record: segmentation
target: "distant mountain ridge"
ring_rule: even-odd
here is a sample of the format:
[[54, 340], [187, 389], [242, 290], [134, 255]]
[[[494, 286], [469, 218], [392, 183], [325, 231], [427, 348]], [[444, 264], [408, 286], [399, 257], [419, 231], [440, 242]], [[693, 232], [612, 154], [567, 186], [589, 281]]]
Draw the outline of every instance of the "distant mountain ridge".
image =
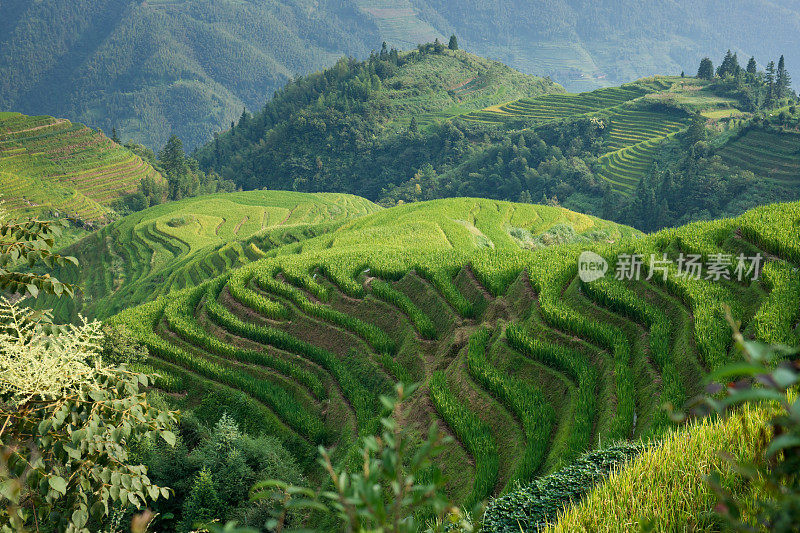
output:
[[311, 5], [299, 0], [242, 1], [226, 0], [53, 0], [46, 2], [6, 0], [0, 4], [0, 109], [61, 116], [107, 130], [116, 127], [123, 137], [159, 149], [174, 132], [191, 148], [202, 144], [240, 115], [243, 106], [256, 111], [291, 78], [329, 66], [344, 54], [363, 59], [383, 41], [403, 49], [456, 33], [462, 48], [501, 61], [526, 73], [551, 77], [574, 92], [627, 82], [644, 76], [692, 70], [703, 55], [717, 56], [729, 47], [743, 56], [754, 55], [760, 64], [785, 52], [790, 70], [798, 71], [794, 58], [800, 57], [800, 4], [795, 0], [779, 4], [765, 0], [641, 2], [612, 0], [463, 1], [439, 0], [322, 0]]

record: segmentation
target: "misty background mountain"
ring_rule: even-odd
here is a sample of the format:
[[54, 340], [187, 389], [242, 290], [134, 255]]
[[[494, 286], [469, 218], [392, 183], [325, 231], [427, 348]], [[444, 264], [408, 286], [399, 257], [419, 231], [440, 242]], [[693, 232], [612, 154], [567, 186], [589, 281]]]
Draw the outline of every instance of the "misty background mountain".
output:
[[572, 92], [622, 83], [653, 74], [693, 73], [702, 56], [718, 57], [729, 47], [743, 60], [753, 54], [760, 65], [785, 53], [789, 70], [799, 69], [800, 1], [735, 0], [730, 1], [522, 0], [248, 0], [0, 0], [0, 109], [61, 116], [109, 131], [114, 127], [122, 137], [159, 149], [173, 133], [181, 137], [189, 148], [201, 145], [240, 116], [243, 106], [256, 111], [291, 78], [332, 65], [342, 55], [364, 58], [384, 41], [403, 50], [456, 33], [461, 48], [503, 62], [525, 73], [549, 76]]

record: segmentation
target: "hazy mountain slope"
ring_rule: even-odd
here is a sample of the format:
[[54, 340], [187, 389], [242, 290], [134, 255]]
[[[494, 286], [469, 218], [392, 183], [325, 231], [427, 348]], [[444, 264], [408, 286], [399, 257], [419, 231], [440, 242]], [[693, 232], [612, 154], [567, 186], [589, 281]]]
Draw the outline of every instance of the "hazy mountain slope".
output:
[[338, 2], [321, 2], [312, 7], [301, 1], [273, 1], [203, 0], [181, 1], [153, 0], [146, 2], [121, 0], [30, 2], [26, 0], [10, 0], [0, 4], [0, 107], [35, 113], [46, 112], [83, 121], [109, 130], [114, 125], [124, 136], [159, 148], [171, 133], [177, 133], [191, 146], [210, 138], [211, 134], [240, 114], [242, 107], [257, 108], [293, 75], [308, 72], [333, 62], [342, 54], [366, 55], [367, 43], [375, 47], [375, 32], [367, 18]]
[[324, 0], [312, 3], [306, 0], [53, 0], [46, 2], [3, 0], [0, 4], [0, 109], [65, 117], [108, 130], [115, 125], [123, 136], [159, 148], [171, 132], [179, 134], [190, 148], [200, 144], [239, 115], [243, 106], [256, 110], [291, 77], [328, 66], [345, 53], [362, 59], [383, 41], [405, 49], [455, 32], [463, 48], [504, 62], [527, 73], [550, 76], [573, 91], [623, 83], [647, 75], [693, 71], [702, 55], [716, 56], [729, 47], [744, 56], [755, 55], [762, 65], [785, 52], [790, 71], [799, 65], [800, 4], [795, 0], [778, 3], [765, 0], [637, 2], [631, 0], [588, 2], [584, 0], [463, 0]]
[[800, 29], [800, 4], [795, 0], [776, 2], [757, 0], [714, 0], [702, 2], [691, 0], [671, 0], [667, 2], [627, 0], [470, 0], [455, 2], [451, 0], [412, 0], [420, 11], [420, 19], [429, 21], [444, 33], [455, 31], [465, 47], [479, 54], [499, 60], [523, 71], [549, 75], [572, 91], [616, 84], [655, 74], [677, 74], [682, 70], [693, 71], [702, 56], [718, 56], [729, 48], [747, 57], [753, 54], [762, 65], [783, 53], [793, 58], [788, 68], [799, 66], [800, 46], [796, 37]]

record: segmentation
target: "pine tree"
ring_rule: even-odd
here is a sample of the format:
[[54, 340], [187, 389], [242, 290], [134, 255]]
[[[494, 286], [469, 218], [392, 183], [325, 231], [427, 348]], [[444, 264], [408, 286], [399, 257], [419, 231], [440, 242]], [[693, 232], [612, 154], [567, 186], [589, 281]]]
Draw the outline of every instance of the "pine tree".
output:
[[730, 71], [733, 59], [733, 55], [730, 49], [728, 49], [724, 57], [722, 62], [717, 69], [716, 73], [718, 77], [723, 78], [728, 75], [732, 73]]
[[112, 133], [111, 140], [117, 144], [122, 144], [120, 139], [118, 136], [117, 131], [115, 127], [112, 127]]
[[746, 69], [747, 74], [757, 75], [757, 64], [754, 58], [755, 57], [751, 57], [748, 62]]
[[185, 153], [181, 139], [175, 135], [172, 135], [162, 150], [158, 154], [160, 166], [168, 173], [182, 171], [185, 164]]
[[701, 62], [698, 70], [697, 77], [701, 79], [706, 79], [711, 80], [714, 76], [714, 71], [713, 64], [710, 58], [704, 57]]
[[409, 129], [412, 133], [416, 133], [420, 130], [419, 129], [418, 123], [416, 117], [412, 117], [411, 120]]
[[185, 531], [193, 531], [197, 525], [202, 526], [221, 516], [224, 510], [222, 501], [220, 499], [216, 490], [211, 472], [204, 469], [198, 474], [190, 493], [183, 506], [183, 527]]
[[249, 119], [250, 117], [246, 109], [244, 107], [237, 126], [243, 130], [247, 130], [249, 123]]
[[775, 85], [776, 80], [775, 73], [775, 65], [774, 61], [770, 61], [767, 66], [765, 71], [766, 75], [767, 92], [765, 106], [768, 108], [772, 107], [774, 100], [776, 96]]
[[784, 55], [781, 55], [778, 65], [775, 83], [776, 87], [775, 90], [776, 94], [775, 97], [780, 99], [786, 96], [789, 91], [791, 83], [791, 79], [785, 67]]
[[451, 35], [449, 42], [448, 47], [451, 50], [458, 50], [459, 48], [457, 39], [455, 35]]
[[742, 68], [739, 66], [737, 54], [733, 53], [729, 48], [721, 64], [717, 70], [717, 76], [721, 78], [729, 76], [737, 76]]
[[389, 55], [387, 43], [384, 41], [382, 45], [381, 51], [379, 57], [382, 61], [388, 59]]

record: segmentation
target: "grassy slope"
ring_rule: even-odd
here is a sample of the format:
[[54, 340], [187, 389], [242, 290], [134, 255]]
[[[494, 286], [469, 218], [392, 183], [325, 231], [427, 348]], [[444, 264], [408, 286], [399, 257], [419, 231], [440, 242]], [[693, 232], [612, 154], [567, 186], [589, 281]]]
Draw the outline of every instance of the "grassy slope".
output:
[[[652, 166], [654, 153], [659, 142], [685, 128], [688, 123], [688, 115], [682, 109], [651, 105], [669, 100], [674, 106], [676, 96], [697, 103], [696, 95], [678, 82], [681, 78], [667, 77], [654, 77], [621, 86], [577, 94], [547, 95], [519, 100], [462, 115], [463, 119], [482, 123], [497, 124], [508, 128], [529, 127], [543, 127], [550, 122], [566, 119], [596, 116], [606, 121], [606, 145], [609, 150], [598, 160], [598, 173], [616, 189], [625, 193], [633, 191], [641, 178]], [[688, 106], [687, 102], [681, 102], [681, 108]]]
[[457, 115], [514, 99], [549, 92], [563, 92], [562, 88], [540, 78], [523, 74], [501, 63], [477, 56], [464, 51], [445, 51], [441, 54], [427, 54], [422, 60], [409, 63], [398, 70], [397, 74], [385, 81], [385, 96], [392, 107], [391, 114], [399, 124], [408, 125], [412, 116], [416, 116], [421, 126]]
[[[60, 277], [79, 284], [82, 288], [78, 309], [93, 316], [106, 317], [124, 308], [197, 282], [264, 256], [271, 248], [331, 230], [349, 218], [365, 215], [381, 208], [366, 200], [345, 194], [312, 194], [277, 191], [253, 191], [235, 193], [208, 195], [160, 205], [128, 216], [107, 226], [65, 249], [64, 253], [76, 256], [81, 263], [80, 277], [71, 269], [58, 273]], [[64, 300], [48, 301], [42, 305], [54, 305], [60, 317], [67, 319], [75, 313], [75, 307]]]
[[[275, 256], [250, 264], [214, 282], [123, 313], [116, 320], [128, 323], [153, 350], [152, 365], [185, 387], [232, 387], [244, 390], [275, 418], [270, 427], [288, 441], [301, 440], [313, 456], [313, 443], [338, 443], [337, 460], [352, 461], [347, 451], [358, 435], [374, 429], [377, 396], [394, 380], [423, 380], [425, 385], [411, 402], [405, 423], [421, 431], [435, 419], [458, 439], [440, 462], [452, 481], [448, 488], [458, 501], [474, 501], [502, 490], [511, 482], [552, 470], [602, 441], [659, 434], [670, 424], [659, 407], [665, 400], [678, 404], [700, 391], [703, 374], [728, 360], [729, 334], [720, 310], [727, 304], [742, 321], [748, 335], [796, 344], [800, 283], [792, 278], [779, 282], [778, 272], [800, 262], [797, 237], [800, 203], [759, 209], [733, 220], [696, 224], [642, 238], [629, 229], [555, 208], [483, 200], [455, 199], [400, 206], [348, 222], [334, 232], [276, 249]], [[772, 253], [764, 281], [743, 283], [672, 278], [666, 284], [657, 280], [584, 286], [576, 277], [577, 255], [588, 246], [606, 256], [627, 251], [676, 257], [680, 253]], [[274, 390], [281, 389], [311, 405], [308, 419], [297, 419]], [[314, 375], [290, 375], [279, 361], [295, 361]], [[553, 247], [534, 245], [557, 241], [560, 234], [575, 243]], [[316, 379], [323, 380], [323, 390], [309, 388]], [[234, 375], [223, 369], [231, 364], [240, 370]], [[482, 338], [474, 335], [479, 326], [488, 332]], [[247, 350], [264, 350], [272, 360]], [[463, 419], [464, 409], [475, 415]]]
[[45, 211], [58, 212], [92, 222], [102, 221], [109, 210], [109, 205], [122, 195], [135, 190], [143, 178], [150, 176], [157, 180], [164, 180], [150, 165], [126, 149], [111, 141], [102, 134], [79, 124], [46, 116], [28, 116], [15, 113], [1, 113], [0, 118], [0, 192], [5, 203], [4, 207], [15, 214], [33, 214]]

